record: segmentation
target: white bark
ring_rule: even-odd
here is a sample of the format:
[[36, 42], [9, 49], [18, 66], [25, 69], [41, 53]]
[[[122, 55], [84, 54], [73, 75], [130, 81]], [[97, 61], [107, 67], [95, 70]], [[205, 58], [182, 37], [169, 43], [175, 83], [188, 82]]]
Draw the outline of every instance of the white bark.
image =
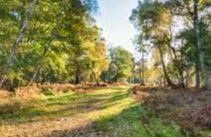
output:
[[26, 16], [21, 28], [20, 33], [14, 44], [13, 43], [12, 47], [10, 51], [10, 54], [7, 59], [5, 65], [3, 66], [2, 75], [0, 82], [0, 88], [1, 88], [5, 80], [7, 75], [6, 75], [8, 71], [10, 65], [13, 61], [16, 51], [18, 46], [22, 40], [25, 34], [26, 29], [30, 18], [32, 15], [34, 7], [37, 1], [38, 0], [32, 0], [31, 4], [30, 4], [29, 8], [26, 12]]

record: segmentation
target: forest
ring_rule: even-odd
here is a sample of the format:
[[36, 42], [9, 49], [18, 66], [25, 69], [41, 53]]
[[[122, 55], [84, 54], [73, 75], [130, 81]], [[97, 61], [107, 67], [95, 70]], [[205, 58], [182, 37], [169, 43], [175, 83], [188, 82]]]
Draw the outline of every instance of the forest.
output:
[[[138, 0], [137, 5], [130, 11], [130, 15], [127, 19], [137, 32], [133, 39], [133, 46], [139, 56], [128, 50], [122, 45], [109, 45], [101, 27], [94, 16], [99, 15], [100, 0], [0, 0], [0, 137], [211, 137], [211, 0]], [[123, 35], [127, 36], [126, 31]]]

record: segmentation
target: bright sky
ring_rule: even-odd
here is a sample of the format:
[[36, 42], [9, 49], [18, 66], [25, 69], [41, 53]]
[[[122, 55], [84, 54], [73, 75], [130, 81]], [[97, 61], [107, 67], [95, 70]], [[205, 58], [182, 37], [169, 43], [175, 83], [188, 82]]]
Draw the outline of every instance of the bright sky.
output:
[[106, 40], [108, 45], [117, 46], [121, 46], [129, 51], [134, 53], [135, 49], [135, 47], [133, 43], [133, 41], [135, 37], [136, 31], [132, 24], [130, 23], [129, 18], [132, 12], [132, 9], [136, 8], [138, 3], [138, 0], [99, 0], [99, 13], [96, 18], [99, 26], [103, 30], [102, 32], [103, 36]]

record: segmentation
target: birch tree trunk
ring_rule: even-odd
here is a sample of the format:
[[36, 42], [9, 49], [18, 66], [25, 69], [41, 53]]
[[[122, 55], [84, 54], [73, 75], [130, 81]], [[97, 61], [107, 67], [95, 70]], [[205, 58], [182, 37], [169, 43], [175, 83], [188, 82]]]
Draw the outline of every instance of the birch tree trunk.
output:
[[25, 34], [26, 29], [28, 25], [29, 20], [32, 15], [34, 7], [37, 1], [38, 0], [32, 0], [31, 4], [30, 4], [29, 8], [26, 12], [26, 16], [21, 28], [20, 33], [14, 44], [13, 43], [12, 47], [10, 51], [10, 54], [7, 59], [5, 65], [3, 67], [2, 74], [0, 82], [0, 88], [1, 88], [6, 78], [7, 74], [10, 64], [12, 64], [12, 63], [14, 59], [15, 54], [18, 46], [22, 40]]

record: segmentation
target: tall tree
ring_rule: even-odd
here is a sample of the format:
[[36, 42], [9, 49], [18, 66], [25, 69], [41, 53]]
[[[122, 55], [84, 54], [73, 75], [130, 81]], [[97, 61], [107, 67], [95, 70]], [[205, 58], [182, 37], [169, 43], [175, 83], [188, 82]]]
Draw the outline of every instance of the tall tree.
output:
[[139, 6], [134, 10], [130, 19], [132, 20], [137, 29], [138, 28], [140, 30], [145, 39], [153, 45], [158, 51], [160, 55], [160, 59], [163, 70], [164, 75], [168, 84], [168, 86], [174, 86], [174, 84], [171, 79], [167, 70], [164, 58], [166, 45], [168, 45], [166, 38], [167, 37], [169, 36], [169, 31], [168, 29], [171, 24], [170, 23], [170, 17], [169, 13], [163, 4], [164, 3], [156, 2], [145, 1], [143, 2], [139, 2]]
[[[203, 38], [201, 34], [201, 24], [200, 26], [203, 16], [207, 16], [207, 12], [206, 12], [209, 8], [211, 4], [211, 1], [209, 0], [175, 0], [171, 1], [167, 1], [166, 3], [170, 8], [172, 12], [175, 16], [180, 16], [184, 18], [188, 23], [194, 31], [195, 36], [194, 37], [195, 40], [193, 45], [195, 50], [195, 57], [196, 55], [195, 64], [196, 82], [195, 81], [197, 89], [198, 88], [202, 85], [208, 89], [209, 86], [208, 77], [208, 71], [206, 67], [204, 57], [205, 59], [205, 54], [203, 48], [204, 50], [204, 45], [202, 44]], [[201, 77], [204, 79], [204, 83], [202, 84], [201, 83], [202, 80]]]
[[[10, 49], [10, 53], [7, 59], [6, 58], [6, 62], [4, 66], [3, 67], [2, 73], [2, 77], [0, 81], [0, 87], [2, 87], [2, 85], [4, 82], [5, 81], [7, 72], [9, 68], [9, 66], [13, 61], [15, 54], [16, 51], [19, 44], [22, 40], [25, 34], [26, 29], [30, 18], [33, 12], [34, 7], [37, 1], [38, 0], [32, 0], [31, 4], [30, 4], [28, 9], [27, 9], [24, 21], [22, 23], [21, 30], [20, 28], [20, 33], [17, 38], [15, 42], [12, 46], [11, 51]], [[15, 14], [17, 13], [12, 13]], [[17, 16], [19, 16], [18, 14]]]

